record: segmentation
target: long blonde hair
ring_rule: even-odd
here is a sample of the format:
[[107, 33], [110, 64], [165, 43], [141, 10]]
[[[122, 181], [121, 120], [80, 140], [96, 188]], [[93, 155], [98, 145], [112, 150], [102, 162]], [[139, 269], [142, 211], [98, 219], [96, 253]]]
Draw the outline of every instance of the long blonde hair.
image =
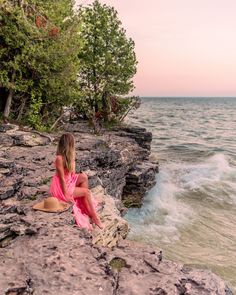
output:
[[58, 144], [57, 151], [57, 155], [61, 155], [63, 159], [63, 164], [65, 169], [67, 169], [70, 173], [73, 169], [73, 163], [75, 159], [75, 140], [74, 136], [70, 133], [64, 133], [61, 137]]

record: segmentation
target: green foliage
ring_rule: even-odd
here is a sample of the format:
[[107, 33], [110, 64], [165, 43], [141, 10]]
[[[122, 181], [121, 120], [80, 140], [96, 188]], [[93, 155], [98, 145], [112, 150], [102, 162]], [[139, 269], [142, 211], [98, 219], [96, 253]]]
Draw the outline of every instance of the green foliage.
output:
[[73, 107], [79, 115], [89, 119], [93, 122], [120, 122], [130, 110], [137, 106], [136, 98], [124, 98], [134, 87], [132, 78], [136, 72], [137, 61], [134, 51], [134, 42], [126, 36], [126, 32], [122, 27], [116, 11], [112, 7], [100, 4], [98, 0], [86, 7], [81, 6], [78, 13], [74, 12], [74, 0], [0, 0], [0, 117], [10, 118], [26, 124], [40, 130], [49, 129], [63, 113], [66, 106]]
[[136, 71], [136, 67], [137, 63], [134, 51], [134, 43], [131, 39], [127, 38], [125, 30], [122, 28], [121, 23], [114, 8], [107, 5], [103, 5], [97, 0], [87, 7], [81, 7], [79, 15], [81, 24], [81, 28], [79, 36], [82, 42], [79, 55], [81, 67], [79, 74], [79, 81], [82, 93], [83, 101], [83, 108], [81, 108], [81, 98], [79, 101], [79, 107], [80, 111], [86, 111], [89, 118], [96, 115], [95, 114], [99, 113], [104, 121], [109, 121], [114, 113], [112, 110], [112, 100], [116, 97], [125, 95], [132, 91], [134, 87], [132, 79]]
[[66, 0], [50, 1], [26, 1], [20, 6], [21, 1], [8, 1], [6, 0], [0, 3], [0, 45], [0, 87], [6, 92], [14, 91], [13, 98], [11, 104], [11, 113], [8, 115], [15, 119], [23, 119], [34, 127], [39, 129], [43, 125], [53, 123], [59, 115], [62, 107], [73, 103], [79, 91], [77, 80], [77, 74], [79, 70], [79, 61], [77, 57], [80, 43], [78, 36], [79, 25], [77, 16], [74, 14], [72, 1]]
[[33, 94], [31, 97], [31, 102], [29, 108], [28, 121], [32, 127], [37, 128], [35, 129], [40, 129], [42, 125], [41, 117], [39, 115], [40, 110], [42, 106], [42, 100], [38, 97], [36, 98]]
[[124, 98], [121, 97], [116, 100], [117, 105], [114, 111], [115, 114], [118, 120], [121, 121], [124, 119], [131, 110], [136, 109], [140, 106], [141, 101], [139, 97], [133, 96], [132, 97], [128, 97]]

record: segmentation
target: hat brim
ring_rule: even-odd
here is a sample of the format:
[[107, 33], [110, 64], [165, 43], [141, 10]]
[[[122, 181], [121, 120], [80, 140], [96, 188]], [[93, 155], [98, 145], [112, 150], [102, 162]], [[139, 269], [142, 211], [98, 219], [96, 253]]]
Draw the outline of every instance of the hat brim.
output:
[[59, 201], [59, 205], [60, 207], [56, 209], [50, 209], [44, 208], [44, 201], [42, 201], [38, 203], [33, 206], [33, 209], [36, 210], [45, 212], [54, 213], [58, 213], [63, 212], [69, 209], [70, 205], [71, 204], [60, 202], [62, 201]]

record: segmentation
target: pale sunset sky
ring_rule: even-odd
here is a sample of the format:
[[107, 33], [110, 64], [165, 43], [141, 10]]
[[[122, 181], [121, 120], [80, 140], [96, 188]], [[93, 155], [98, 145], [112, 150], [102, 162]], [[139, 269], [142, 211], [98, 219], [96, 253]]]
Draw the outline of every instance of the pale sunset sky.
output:
[[[132, 38], [135, 43], [135, 50], [138, 61], [138, 70], [134, 79], [136, 88], [134, 94], [142, 96], [236, 96], [236, 0], [121, 0], [100, 0], [101, 2], [115, 7], [122, 23], [127, 32], [127, 36]], [[85, 1], [77, 0], [78, 4], [89, 4], [94, 1], [89, 0]]]

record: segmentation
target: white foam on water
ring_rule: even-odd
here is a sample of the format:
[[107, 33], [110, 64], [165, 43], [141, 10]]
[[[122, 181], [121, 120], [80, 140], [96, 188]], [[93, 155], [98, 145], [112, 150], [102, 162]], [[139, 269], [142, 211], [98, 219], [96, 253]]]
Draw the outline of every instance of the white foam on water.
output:
[[236, 168], [230, 166], [228, 158], [222, 154], [217, 154], [206, 159], [201, 163], [168, 163], [161, 166], [159, 174], [157, 176], [157, 184], [148, 194], [144, 200], [143, 206], [139, 209], [130, 209], [126, 217], [131, 225], [131, 230], [130, 237], [136, 239], [140, 238], [149, 241], [161, 239], [166, 242], [170, 242], [179, 239], [179, 228], [188, 225], [198, 217], [194, 204], [194, 199], [191, 203], [186, 201], [186, 197], [190, 199], [194, 194], [201, 198], [201, 200], [207, 206], [210, 197], [210, 202], [225, 202], [231, 204], [236, 204]]
[[157, 178], [157, 184], [146, 197], [142, 209], [131, 209], [127, 216], [131, 225], [130, 238], [154, 243], [163, 248], [164, 252], [169, 258], [187, 263], [193, 263], [206, 266], [223, 277], [236, 288], [235, 278], [236, 274], [235, 247], [236, 235], [235, 231], [236, 221], [236, 141], [235, 117], [236, 103], [235, 98], [145, 98], [140, 108], [135, 111], [136, 118], [130, 120], [133, 124], [146, 127], [146, 119], [148, 118], [148, 130], [153, 133], [152, 152], [158, 154], [160, 161], [160, 172]]
[[228, 158], [223, 154], [217, 154], [207, 159], [202, 163], [198, 164], [194, 164], [182, 165], [181, 170], [181, 174], [179, 179], [180, 185], [185, 191], [194, 192], [198, 192], [202, 193], [203, 198], [205, 194], [205, 196], [213, 198], [215, 202], [223, 201], [230, 203], [236, 203], [236, 168], [230, 166]]
[[211, 157], [204, 162], [204, 163], [188, 165], [182, 165], [182, 169], [184, 173], [182, 179], [181, 177], [182, 182], [186, 184], [186, 188], [195, 189], [204, 184], [212, 181], [216, 181], [220, 180], [225, 173], [231, 172], [232, 168], [230, 168], [229, 164], [226, 158], [223, 154], [219, 154]]
[[149, 192], [144, 201], [142, 208], [138, 209], [130, 209], [126, 217], [131, 225], [131, 231], [130, 236], [137, 239], [141, 234], [141, 238], [149, 241], [156, 240], [161, 238], [168, 242], [179, 238], [178, 230], [177, 229], [178, 225], [183, 224], [188, 221], [191, 216], [193, 216], [193, 210], [176, 198], [177, 196], [182, 193], [182, 189], [175, 184], [168, 169], [163, 169], [157, 176], [157, 185]]

